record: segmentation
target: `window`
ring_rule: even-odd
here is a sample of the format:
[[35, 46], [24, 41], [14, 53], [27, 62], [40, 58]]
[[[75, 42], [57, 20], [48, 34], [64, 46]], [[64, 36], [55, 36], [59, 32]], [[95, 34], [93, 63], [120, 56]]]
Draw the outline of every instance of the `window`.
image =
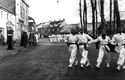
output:
[[25, 9], [23, 7], [23, 18], [25, 18]]

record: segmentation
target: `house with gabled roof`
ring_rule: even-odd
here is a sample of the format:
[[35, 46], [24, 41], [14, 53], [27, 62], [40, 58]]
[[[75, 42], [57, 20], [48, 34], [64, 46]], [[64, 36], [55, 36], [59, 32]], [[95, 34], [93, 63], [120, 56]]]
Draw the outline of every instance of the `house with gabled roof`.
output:
[[15, 21], [16, 17], [15, 10], [15, 0], [0, 0], [0, 35], [2, 35], [1, 40], [0, 38], [0, 43], [4, 43], [7, 42], [7, 26], [11, 26], [14, 31], [14, 38], [13, 36], [14, 40], [16, 39], [15, 34], [16, 36], [16, 31], [14, 30], [16, 30], [15, 26], [16, 22]]
[[24, 29], [27, 31], [28, 31], [28, 11], [29, 5], [24, 1], [26, 0], [0, 0], [0, 35], [1, 33], [4, 37], [4, 42], [7, 42], [7, 25], [11, 23], [11, 25], [14, 31], [14, 34], [13, 39], [16, 40], [20, 41], [21, 35], [21, 30]]

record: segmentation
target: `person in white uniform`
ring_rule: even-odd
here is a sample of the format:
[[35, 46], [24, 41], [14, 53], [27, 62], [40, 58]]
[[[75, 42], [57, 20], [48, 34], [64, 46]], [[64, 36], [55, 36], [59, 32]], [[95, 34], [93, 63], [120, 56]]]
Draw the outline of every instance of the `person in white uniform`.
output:
[[[124, 50], [125, 48], [125, 27], [123, 30], [123, 34], [122, 34], [124, 39], [123, 40], [122, 46], [123, 44], [124, 46]], [[124, 63], [122, 67], [125, 71], [125, 54], [124, 56]], [[124, 53], [125, 53], [125, 52], [124, 51]]]
[[80, 63], [81, 63], [81, 68], [82, 68], [86, 65], [87, 68], [88, 66], [89, 68], [90, 64], [88, 57], [88, 43], [92, 41], [93, 40], [92, 37], [91, 37], [87, 34], [83, 33], [83, 28], [82, 30], [81, 28], [80, 33], [78, 36], [78, 43], [80, 52], [82, 56]]
[[38, 33], [35, 33], [36, 42], [38, 43], [39, 42], [39, 38]]
[[52, 35], [49, 35], [49, 39], [51, 43], [52, 41]]
[[110, 67], [110, 52], [109, 54], [110, 50], [110, 47], [109, 49], [108, 43], [113, 44], [111, 45], [116, 45], [109, 39], [111, 38], [106, 35], [106, 31], [104, 30], [102, 30], [102, 32], [101, 36], [99, 36], [96, 40], [95, 38], [94, 42], [98, 42], [98, 40], [100, 44], [99, 48], [99, 52], [97, 60], [97, 63], [95, 67], [98, 69], [100, 69], [100, 66], [102, 62], [102, 60], [105, 54], [106, 58], [106, 64], [107, 62], [106, 67]]
[[56, 35], [52, 34], [51, 37], [52, 41], [50, 42], [54, 42], [54, 36]]
[[67, 35], [67, 39], [66, 42], [69, 47], [70, 56], [69, 61], [69, 66], [67, 67], [71, 68], [72, 67], [74, 62], [75, 62], [77, 50], [77, 43], [78, 39], [74, 29], [73, 30], [72, 28], [71, 33], [68, 37]]
[[122, 32], [121, 28], [116, 29], [119, 30], [116, 32], [118, 33], [114, 35], [112, 39], [112, 41], [113, 41], [117, 44], [115, 48], [115, 51], [119, 53], [119, 58], [118, 58], [116, 70], [120, 71], [120, 70], [123, 65], [123, 69], [125, 69], [125, 64], [124, 66], [125, 60], [125, 33], [122, 33]]

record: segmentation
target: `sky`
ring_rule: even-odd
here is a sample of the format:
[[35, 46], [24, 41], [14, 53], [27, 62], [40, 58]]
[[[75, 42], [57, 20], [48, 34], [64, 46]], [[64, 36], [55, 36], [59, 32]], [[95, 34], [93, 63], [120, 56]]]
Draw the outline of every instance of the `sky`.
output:
[[[66, 22], [69, 24], [73, 24], [78, 23], [80, 22], [79, 15], [79, 0], [59, 0], [59, 3], [57, 3], [57, 0], [26, 0], [26, 1], [29, 5], [30, 6], [29, 9], [29, 16], [33, 17], [35, 19], [36, 23], [46, 22], [50, 21], [57, 20], [65, 18]], [[105, 0], [105, 17], [106, 19], [109, 18], [109, 0]], [[91, 5], [89, 1], [91, 0], [87, 0], [88, 2], [87, 1], [88, 5], [87, 3], [88, 9], [88, 19], [90, 23], [92, 21], [91, 18], [92, 20], [91, 16], [92, 18], [91, 11]], [[119, 3], [120, 11], [125, 11], [125, 0], [119, 0]], [[98, 17], [99, 19], [100, 21], [100, 17]]]
[[79, 0], [59, 0], [59, 3], [57, 3], [57, 0], [26, 0], [26, 1], [29, 5], [30, 6], [29, 9], [29, 15], [35, 19], [36, 23], [51, 21], [52, 19], [52, 21], [55, 20], [64, 19], [65, 17], [66, 22], [70, 24], [71, 23], [79, 23], [79, 14], [78, 10], [79, 4]]

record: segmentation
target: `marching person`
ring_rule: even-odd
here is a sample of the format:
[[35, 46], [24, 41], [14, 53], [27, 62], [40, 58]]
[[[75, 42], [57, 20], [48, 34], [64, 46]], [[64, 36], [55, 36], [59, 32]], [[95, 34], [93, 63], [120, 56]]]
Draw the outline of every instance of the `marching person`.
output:
[[78, 36], [78, 43], [80, 52], [82, 56], [80, 63], [81, 63], [81, 68], [82, 68], [86, 65], [87, 68], [88, 66], [89, 68], [90, 64], [88, 57], [88, 43], [92, 41], [93, 39], [87, 34], [83, 33], [83, 30], [81, 28], [80, 33]]
[[69, 66], [67, 67], [71, 68], [74, 62], [75, 62], [77, 50], [77, 43], [78, 39], [74, 28], [73, 30], [72, 28], [71, 33], [68, 37], [67, 36], [66, 42], [69, 47], [70, 56], [69, 61]]
[[[125, 28], [124, 27], [123, 34], [122, 35], [123, 35], [123, 42], [122, 45], [124, 45], [124, 49], [125, 49]], [[124, 62], [122, 68], [125, 70], [125, 54], [124, 54]], [[125, 52], [124, 53], [125, 53]]]
[[109, 49], [108, 43], [113, 44], [111, 45], [116, 45], [109, 39], [111, 38], [106, 35], [106, 31], [104, 30], [102, 30], [102, 32], [100, 36], [96, 39], [95, 38], [94, 42], [98, 42], [98, 40], [100, 44], [99, 48], [99, 52], [97, 60], [97, 63], [95, 67], [97, 68], [95, 69], [100, 69], [100, 66], [102, 62], [102, 60], [105, 54], [106, 58], [106, 64], [107, 62], [106, 67], [110, 67], [110, 52], [109, 54], [110, 50], [110, 47]]
[[36, 44], [37, 43], [39, 42], [39, 38], [38, 33], [35, 33]]
[[118, 53], [119, 53], [119, 58], [118, 58], [116, 70], [120, 71], [121, 67], [123, 66], [124, 69], [125, 66], [122, 65], [124, 65], [125, 59], [125, 49], [124, 44], [125, 46], [125, 33], [122, 33], [122, 32], [121, 28], [118, 28], [117, 30], [117, 34], [114, 35], [112, 39], [112, 41], [116, 43], [115, 51]]
[[50, 34], [48, 37], [50, 42], [52, 42], [52, 39]]

